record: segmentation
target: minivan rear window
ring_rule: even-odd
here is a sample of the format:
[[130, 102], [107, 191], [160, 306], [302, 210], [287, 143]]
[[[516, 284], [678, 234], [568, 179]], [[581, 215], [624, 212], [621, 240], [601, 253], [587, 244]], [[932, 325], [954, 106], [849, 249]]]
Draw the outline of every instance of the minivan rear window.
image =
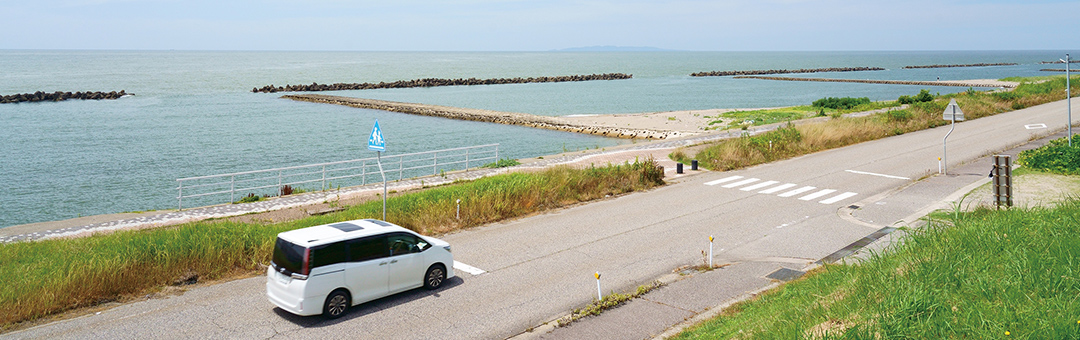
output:
[[283, 268], [292, 273], [300, 273], [303, 266], [305, 247], [297, 245], [279, 238], [278, 238], [274, 247], [272, 262], [279, 268]]

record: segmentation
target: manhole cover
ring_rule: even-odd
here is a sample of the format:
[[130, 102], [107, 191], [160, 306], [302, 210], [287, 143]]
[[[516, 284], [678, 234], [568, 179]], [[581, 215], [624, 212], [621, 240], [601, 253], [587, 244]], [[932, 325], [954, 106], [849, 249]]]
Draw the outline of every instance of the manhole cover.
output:
[[802, 276], [805, 272], [790, 269], [786, 268], [782, 268], [773, 272], [766, 276], [766, 278], [787, 282]]

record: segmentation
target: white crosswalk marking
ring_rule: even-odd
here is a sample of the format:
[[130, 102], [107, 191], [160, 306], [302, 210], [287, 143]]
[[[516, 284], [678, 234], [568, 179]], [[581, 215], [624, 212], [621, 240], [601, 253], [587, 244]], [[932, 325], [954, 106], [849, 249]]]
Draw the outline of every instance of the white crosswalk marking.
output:
[[743, 178], [743, 176], [731, 176], [725, 178], [708, 182], [704, 183], [705, 185], [712, 186], [723, 183]]
[[751, 178], [740, 181], [724, 185], [722, 186], [725, 188], [732, 188], [736, 187], [755, 182], [759, 180], [758, 178]]
[[460, 270], [475, 276], [486, 273], [486, 271], [480, 269], [454, 260], [453, 268]]
[[784, 190], [791, 188], [796, 186], [797, 185], [792, 183], [788, 183], [782, 185], [761, 191], [757, 192], [763, 194], [771, 194]]
[[[800, 187], [794, 183], [788, 183], [777, 185], [780, 181], [769, 180], [763, 181], [758, 178], [746, 178], [742, 176], [734, 175], [727, 177], [703, 183], [706, 185], [712, 186], [723, 184], [721, 187], [731, 189], [738, 188], [739, 190], [748, 192], [755, 191], [761, 194], [773, 194], [780, 193], [776, 196], [787, 198], [796, 197], [800, 200], [807, 201], [817, 200], [839, 191], [835, 189], [819, 189], [813, 186], [804, 186]], [[852, 197], [859, 194], [852, 192], [843, 192], [843, 193], [818, 201], [822, 204], [833, 204]], [[793, 191], [788, 189], [799, 187]], [[809, 192], [818, 190], [812, 193]]]
[[811, 190], [816, 189], [816, 187], [810, 186], [804, 186], [804, 187], [779, 194], [778, 196], [781, 197], [791, 197]]
[[841, 194], [825, 200], [820, 201], [819, 203], [826, 204], [832, 204], [851, 197], [857, 195], [857, 193], [851, 192], [846, 192]]
[[742, 188], [740, 188], [740, 190], [745, 191], [750, 191], [758, 189], [778, 183], [777, 181], [767, 181], [765, 182], [764, 182], [752, 185]]
[[807, 201], [819, 198], [832, 193], [836, 191], [837, 190], [829, 189], [825, 189], [799, 198], [801, 200]]

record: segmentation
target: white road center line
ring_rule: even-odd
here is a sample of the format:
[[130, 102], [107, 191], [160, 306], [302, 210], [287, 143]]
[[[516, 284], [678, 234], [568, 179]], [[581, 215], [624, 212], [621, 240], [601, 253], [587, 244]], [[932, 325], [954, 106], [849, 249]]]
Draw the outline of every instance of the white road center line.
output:
[[829, 189], [824, 189], [817, 192], [798, 198], [801, 200], [807, 201], [819, 198], [826, 195], [830, 194], [836, 191], [837, 190]]
[[742, 176], [731, 176], [725, 178], [708, 182], [704, 183], [705, 185], [712, 186], [730, 181], [740, 179], [744, 177]]
[[792, 183], [789, 183], [761, 191], [757, 192], [759, 193], [764, 194], [772, 194], [795, 186], [797, 185]]
[[455, 259], [453, 266], [454, 269], [457, 269], [465, 272], [475, 276], [480, 275], [486, 273], [486, 271], [480, 269], [457, 261]]
[[876, 173], [867, 172], [851, 170], [844, 170], [847, 172], [858, 174], [869, 175], [883, 177], [889, 178], [898, 179], [910, 180], [910, 178], [898, 176], [889, 175]]
[[820, 201], [819, 203], [826, 204], [832, 204], [851, 197], [857, 195], [857, 193], [850, 192], [846, 192], [841, 194], [825, 200]]
[[782, 193], [777, 196], [782, 197], [791, 197], [811, 190], [816, 189], [816, 187], [810, 186], [805, 186], [805, 187]]
[[750, 191], [758, 189], [778, 183], [777, 181], [768, 181], [764, 182], [748, 186], [740, 189], [740, 190], [745, 191]]
[[757, 178], [751, 178], [740, 181], [724, 185], [721, 187], [728, 188], [732, 188], [759, 181], [759, 179]]

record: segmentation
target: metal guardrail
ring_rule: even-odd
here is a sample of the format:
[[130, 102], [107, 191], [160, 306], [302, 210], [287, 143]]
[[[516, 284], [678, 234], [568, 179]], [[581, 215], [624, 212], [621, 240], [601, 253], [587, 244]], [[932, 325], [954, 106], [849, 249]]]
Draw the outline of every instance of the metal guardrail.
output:
[[[243, 197], [249, 194], [270, 196], [281, 194], [284, 186], [307, 191], [332, 189], [336, 182], [337, 187], [363, 185], [381, 181], [377, 164], [377, 157], [315, 164], [177, 179], [178, 185], [178, 208], [182, 210], [184, 199], [194, 199], [229, 195], [229, 202], [237, 202], [237, 192]], [[498, 161], [498, 144], [484, 145], [386, 156], [387, 161], [382, 164], [388, 180], [392, 180], [393, 174], [397, 172], [397, 180], [430, 175], [438, 175], [442, 171], [467, 170]], [[376, 176], [370, 181], [367, 176]]]

